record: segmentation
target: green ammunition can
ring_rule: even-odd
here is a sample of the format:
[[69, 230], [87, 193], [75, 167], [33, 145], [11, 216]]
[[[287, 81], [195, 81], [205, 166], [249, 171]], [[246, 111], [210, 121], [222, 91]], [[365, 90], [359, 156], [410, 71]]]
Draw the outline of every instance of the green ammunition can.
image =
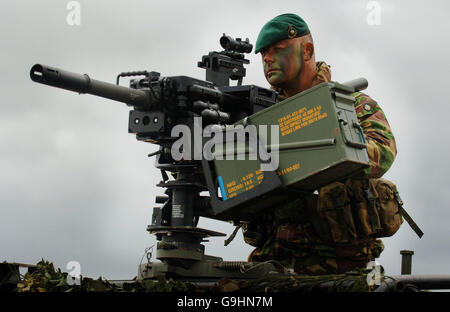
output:
[[[250, 125], [255, 126], [258, 139], [270, 155], [273, 163], [275, 153], [278, 153], [278, 165], [274, 169], [281, 182], [281, 187], [272, 191], [268, 200], [272, 205], [281, 202], [283, 197], [279, 193], [286, 188], [302, 191], [312, 192], [323, 186], [359, 173], [369, 166], [369, 161], [364, 136], [355, 111], [355, 99], [352, 95], [354, 90], [350, 87], [336, 83], [324, 83], [276, 104], [249, 117], [235, 124], [234, 128], [240, 125], [245, 128]], [[245, 148], [239, 148], [239, 143], [216, 146], [215, 153], [214, 167], [221, 193], [221, 201], [232, 201], [252, 190], [252, 194], [258, 194], [255, 191], [265, 178], [266, 171], [262, 170], [261, 161], [255, 154], [251, 159], [250, 151], [255, 151], [246, 141]], [[278, 129], [278, 137], [272, 135], [274, 129]], [[266, 205], [260, 202], [257, 206], [262, 207]], [[247, 201], [245, 208], [251, 210]], [[273, 139], [278, 138], [278, 143]]]

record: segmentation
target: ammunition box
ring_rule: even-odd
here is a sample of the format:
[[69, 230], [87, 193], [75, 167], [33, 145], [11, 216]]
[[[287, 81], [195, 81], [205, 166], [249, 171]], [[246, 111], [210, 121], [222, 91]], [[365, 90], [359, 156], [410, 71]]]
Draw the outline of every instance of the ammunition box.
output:
[[[272, 162], [278, 147], [278, 165], [275, 169], [282, 186], [274, 190], [273, 195], [284, 189], [312, 192], [323, 186], [356, 174], [369, 167], [369, 161], [366, 149], [364, 135], [358, 121], [355, 109], [355, 99], [352, 95], [354, 89], [337, 83], [324, 83], [276, 104], [249, 117], [235, 124], [235, 128], [239, 125], [245, 126], [252, 125], [256, 126], [258, 138], [271, 155]], [[245, 150], [239, 149], [238, 143], [228, 145], [216, 146], [214, 166], [221, 194], [221, 201], [230, 201], [245, 196], [246, 192], [252, 191], [252, 197], [258, 195], [255, 191], [265, 178], [266, 171], [261, 170], [261, 159], [252, 160], [249, 151], [254, 149], [246, 142]], [[271, 126], [277, 126], [279, 130], [279, 145], [272, 139]], [[216, 159], [219, 154], [223, 154], [223, 160]], [[234, 161], [226, 159], [234, 156]], [[240, 160], [245, 155], [245, 160]], [[232, 207], [230, 202], [227, 207]]]

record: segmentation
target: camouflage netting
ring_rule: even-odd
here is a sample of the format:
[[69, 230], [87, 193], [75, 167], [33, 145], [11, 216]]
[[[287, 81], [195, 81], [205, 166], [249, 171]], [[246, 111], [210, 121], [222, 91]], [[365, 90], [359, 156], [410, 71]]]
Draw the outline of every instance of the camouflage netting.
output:
[[36, 265], [36, 269], [21, 276], [20, 281], [17, 285], [16, 291], [21, 292], [300, 292], [324, 291], [343, 292], [369, 292], [373, 290], [367, 285], [367, 271], [361, 271], [340, 275], [318, 276], [283, 275], [268, 276], [257, 280], [239, 280], [221, 279], [207, 286], [181, 281], [168, 280], [150, 281], [132, 281], [119, 284], [100, 278], [96, 279], [81, 277], [79, 285], [69, 285], [68, 280], [68, 273], [55, 269], [53, 263], [43, 260]]

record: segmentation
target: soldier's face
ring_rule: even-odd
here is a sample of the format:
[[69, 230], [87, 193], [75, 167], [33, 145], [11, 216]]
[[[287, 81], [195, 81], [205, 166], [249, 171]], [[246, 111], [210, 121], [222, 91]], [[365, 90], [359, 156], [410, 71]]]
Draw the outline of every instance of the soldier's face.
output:
[[276, 87], [284, 87], [299, 80], [302, 68], [301, 45], [298, 40], [288, 39], [274, 43], [261, 51], [264, 73], [267, 80], [270, 84]]

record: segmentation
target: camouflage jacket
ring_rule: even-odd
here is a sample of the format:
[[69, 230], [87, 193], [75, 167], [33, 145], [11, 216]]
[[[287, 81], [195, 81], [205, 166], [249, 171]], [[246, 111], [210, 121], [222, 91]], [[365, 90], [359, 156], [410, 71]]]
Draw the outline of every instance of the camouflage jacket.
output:
[[[343, 244], [333, 244], [325, 243], [317, 236], [311, 222], [300, 222], [301, 217], [295, 221], [295, 217], [290, 216], [289, 222], [262, 226], [258, 225], [252, 229], [244, 227], [244, 240], [257, 248], [249, 255], [249, 261], [277, 261], [301, 274], [333, 274], [342, 273], [356, 268], [365, 267], [367, 263], [380, 255], [384, 248], [382, 241], [377, 239], [368, 239], [358, 240]], [[362, 92], [357, 92], [352, 95], [356, 98], [355, 108], [357, 116], [365, 136], [370, 163], [370, 167], [364, 172], [365, 178], [369, 179], [382, 177], [391, 166], [397, 153], [395, 140], [386, 117], [377, 102]], [[317, 62], [317, 73], [311, 87], [321, 83], [331, 81], [331, 70], [325, 62]], [[286, 204], [291, 207], [296, 206], [300, 211], [301, 201]], [[283, 92], [274, 88], [280, 94], [278, 100], [284, 100]], [[276, 208], [281, 214], [285, 207]], [[258, 237], [252, 236], [259, 233]]]

